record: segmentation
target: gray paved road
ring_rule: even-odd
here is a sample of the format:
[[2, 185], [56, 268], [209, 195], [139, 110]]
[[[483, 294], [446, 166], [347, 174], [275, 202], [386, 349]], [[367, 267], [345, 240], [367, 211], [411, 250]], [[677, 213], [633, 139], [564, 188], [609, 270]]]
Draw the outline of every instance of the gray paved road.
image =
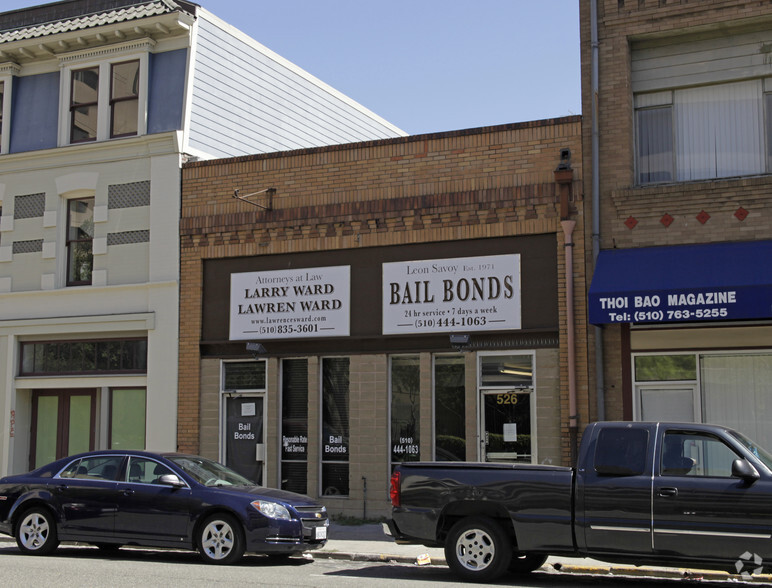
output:
[[[411, 588], [420, 588], [440, 585], [449, 587], [473, 585], [459, 583], [445, 566], [420, 566], [383, 562], [356, 562], [343, 560], [294, 558], [278, 564], [262, 556], [246, 556], [240, 565], [220, 567], [201, 563], [196, 553], [124, 549], [116, 556], [106, 557], [93, 547], [63, 546], [51, 557], [22, 556], [12, 544], [0, 545], [0, 587], [9, 588], [52, 586], [57, 588], [84, 587], [94, 588], [155, 587], [174, 588], [179, 587], [192, 588], [218, 586], [238, 588], [256, 586], [272, 586], [350, 588], [405, 588], [407, 582]], [[542, 572], [519, 578], [508, 577], [496, 585], [503, 586], [559, 587], [590, 586], [602, 588], [627, 587], [631, 588], [676, 586], [684, 581], [575, 575]], [[704, 582], [703, 586], [738, 586], [738, 582]]]

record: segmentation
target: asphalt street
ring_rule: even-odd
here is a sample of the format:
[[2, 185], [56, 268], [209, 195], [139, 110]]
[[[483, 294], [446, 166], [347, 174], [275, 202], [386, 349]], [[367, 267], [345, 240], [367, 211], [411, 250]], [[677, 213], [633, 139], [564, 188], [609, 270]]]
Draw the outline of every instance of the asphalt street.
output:
[[[0, 577], [5, 585], [14, 587], [52, 585], [62, 588], [70, 586], [110, 587], [163, 585], [194, 587], [226, 582], [234, 585], [245, 584], [252, 586], [332, 586], [342, 588], [350, 582], [336, 583], [334, 578], [378, 579], [377, 586], [396, 586], [409, 578], [416, 587], [433, 583], [462, 586], [447, 568], [443, 550], [416, 545], [398, 545], [384, 533], [381, 524], [343, 525], [332, 523], [329, 532], [330, 539], [323, 549], [279, 563], [260, 556], [247, 556], [236, 566], [215, 566], [204, 564], [194, 552], [125, 548], [110, 558], [91, 546], [64, 544], [53, 556], [41, 557], [21, 556], [12, 538], [0, 535]], [[505, 577], [497, 585], [537, 586], [616, 585], [646, 586], [686, 581], [712, 585], [772, 585], [772, 575], [733, 575], [722, 572], [673, 568], [614, 565], [583, 558], [551, 557], [539, 572], [527, 576]]]

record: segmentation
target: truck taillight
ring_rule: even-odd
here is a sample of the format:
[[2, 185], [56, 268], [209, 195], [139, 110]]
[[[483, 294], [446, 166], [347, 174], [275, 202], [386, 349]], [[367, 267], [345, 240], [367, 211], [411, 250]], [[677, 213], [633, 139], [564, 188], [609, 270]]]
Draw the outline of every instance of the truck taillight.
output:
[[392, 475], [390, 481], [390, 498], [392, 506], [396, 507], [400, 507], [400, 479], [401, 475], [399, 471], [395, 471]]

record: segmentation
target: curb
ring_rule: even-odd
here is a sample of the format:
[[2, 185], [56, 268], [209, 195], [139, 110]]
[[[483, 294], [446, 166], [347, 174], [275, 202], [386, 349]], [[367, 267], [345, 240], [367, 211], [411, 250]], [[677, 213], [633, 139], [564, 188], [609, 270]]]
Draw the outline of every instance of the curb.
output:
[[[712, 570], [699, 570], [675, 568], [598, 566], [555, 563], [546, 563], [540, 570], [548, 573], [586, 575], [607, 575], [625, 577], [645, 577], [694, 581], [738, 581], [754, 583], [772, 584], [772, 575], [768, 574], [745, 576]], [[410, 564], [418, 565], [416, 558], [411, 556], [384, 554], [329, 551], [307, 552], [317, 558], [376, 563], [381, 562]], [[447, 566], [445, 558], [440, 557], [431, 559], [429, 563], [420, 565]]]
[[[395, 563], [416, 564], [416, 557], [412, 556], [370, 553], [343, 552], [337, 551], [313, 551], [305, 552], [310, 554], [315, 558], [319, 558], [366, 562], [388, 562]], [[430, 563], [421, 565], [447, 565], [445, 558], [432, 558]]]

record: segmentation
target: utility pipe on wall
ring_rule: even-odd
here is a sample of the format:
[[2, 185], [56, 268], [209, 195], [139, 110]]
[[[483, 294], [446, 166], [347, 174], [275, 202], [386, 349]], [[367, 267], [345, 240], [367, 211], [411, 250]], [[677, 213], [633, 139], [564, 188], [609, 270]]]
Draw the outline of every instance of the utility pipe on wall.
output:
[[569, 415], [570, 459], [572, 465], [576, 463], [578, 444], [578, 422], [576, 376], [575, 329], [573, 257], [573, 233], [577, 222], [570, 219], [570, 207], [569, 203], [572, 198], [573, 171], [570, 165], [570, 151], [564, 148], [561, 152], [561, 162], [554, 174], [555, 180], [559, 188], [561, 226], [564, 233], [565, 265], [567, 365], [568, 373]]
[[[592, 103], [591, 120], [592, 129], [591, 142], [591, 169], [592, 184], [591, 193], [593, 225], [592, 234], [593, 272], [596, 266], [600, 248], [600, 216], [599, 173], [599, 108], [598, 104], [599, 82], [599, 49], [597, 0], [591, 0], [590, 10], [591, 32], [591, 99]], [[605, 401], [604, 382], [603, 333], [602, 328], [596, 326], [594, 329], [597, 420], [601, 421], [605, 420]]]
[[569, 220], [562, 220], [561, 224], [564, 234], [566, 289], [567, 352], [569, 397], [569, 422], [571, 465], [575, 464], [577, 460], [578, 430], [577, 398], [576, 383], [576, 368], [574, 314], [573, 261], [573, 232], [577, 221]]

